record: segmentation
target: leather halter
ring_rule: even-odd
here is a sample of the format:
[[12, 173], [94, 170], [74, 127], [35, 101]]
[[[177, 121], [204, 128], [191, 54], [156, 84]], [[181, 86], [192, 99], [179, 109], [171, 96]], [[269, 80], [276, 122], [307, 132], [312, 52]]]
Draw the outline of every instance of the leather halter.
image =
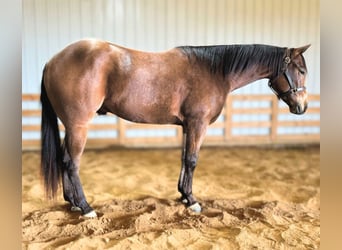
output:
[[[298, 68], [300, 68], [297, 64], [291, 61], [291, 53], [289, 49], [286, 49], [285, 56], [282, 67], [281, 71], [282, 73], [274, 78], [269, 80], [269, 82], [268, 84], [271, 89], [277, 96], [280, 99], [289, 95], [296, 92], [305, 91], [306, 89], [305, 85], [301, 87], [295, 86], [291, 77], [289, 74], [288, 70], [288, 66], [291, 62]], [[280, 77], [283, 76], [284, 76], [290, 88], [286, 91], [281, 93], [279, 93], [274, 89], [272, 85], [274, 81]]]

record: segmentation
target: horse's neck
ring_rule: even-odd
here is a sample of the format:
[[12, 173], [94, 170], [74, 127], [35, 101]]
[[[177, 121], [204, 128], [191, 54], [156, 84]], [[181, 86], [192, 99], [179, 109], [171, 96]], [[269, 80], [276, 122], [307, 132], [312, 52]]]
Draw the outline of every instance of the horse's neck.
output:
[[249, 84], [261, 79], [268, 78], [271, 76], [271, 72], [267, 68], [259, 66], [255, 66], [238, 74], [234, 73], [229, 75], [228, 76], [227, 78], [230, 91], [243, 87]]

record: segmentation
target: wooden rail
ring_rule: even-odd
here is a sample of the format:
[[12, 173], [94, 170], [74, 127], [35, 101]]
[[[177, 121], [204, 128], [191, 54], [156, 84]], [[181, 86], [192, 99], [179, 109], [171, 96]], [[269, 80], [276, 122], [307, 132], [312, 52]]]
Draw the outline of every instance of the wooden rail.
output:
[[[257, 144], [286, 143], [319, 143], [320, 139], [320, 95], [310, 95], [310, 103], [314, 103], [313, 107], [308, 109], [306, 115], [302, 116], [289, 115], [288, 107], [279, 105], [278, 99], [273, 95], [230, 95], [228, 98], [220, 116], [216, 122], [210, 125], [204, 144], [209, 145]], [[89, 148], [94, 148], [118, 145], [123, 146], [145, 146], [149, 147], [162, 146], [177, 146], [181, 145], [182, 137], [182, 130], [180, 126], [167, 125], [139, 124], [128, 122], [113, 115], [109, 115], [114, 122], [108, 124], [108, 118], [100, 118], [106, 120], [106, 123], [102, 120], [91, 123], [89, 127], [87, 146]], [[37, 149], [40, 145], [40, 118], [41, 114], [38, 94], [23, 94], [22, 99], [23, 103], [22, 110], [22, 149]], [[60, 128], [62, 134], [65, 129], [60, 122]], [[261, 106], [256, 104], [261, 102], [265, 103]], [[242, 115], [246, 119], [241, 119]], [[248, 118], [253, 116], [253, 120]], [[263, 132], [254, 132], [259, 130]]]

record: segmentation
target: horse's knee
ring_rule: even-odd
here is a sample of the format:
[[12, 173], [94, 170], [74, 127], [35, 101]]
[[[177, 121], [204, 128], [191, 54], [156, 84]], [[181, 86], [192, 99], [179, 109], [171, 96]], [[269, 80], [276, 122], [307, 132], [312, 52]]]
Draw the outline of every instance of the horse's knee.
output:
[[188, 155], [190, 156], [186, 156], [185, 162], [186, 166], [190, 169], [189, 170], [193, 171], [196, 167], [198, 158], [196, 155]]

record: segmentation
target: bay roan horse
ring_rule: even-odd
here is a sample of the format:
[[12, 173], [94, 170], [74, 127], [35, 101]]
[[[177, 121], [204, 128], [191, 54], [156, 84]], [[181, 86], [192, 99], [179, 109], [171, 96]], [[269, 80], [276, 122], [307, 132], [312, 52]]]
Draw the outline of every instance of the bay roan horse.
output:
[[[303, 53], [310, 45], [298, 48], [285, 48], [266, 45], [251, 45], [193, 46], [177, 47], [164, 52], [154, 53], [138, 51], [118, 46], [108, 42], [95, 40], [82, 40], [68, 46], [52, 58], [45, 66], [42, 79], [41, 90], [42, 114], [42, 132], [41, 171], [44, 181], [47, 197], [55, 197], [61, 178], [63, 186], [64, 199], [70, 203], [72, 210], [80, 210], [85, 217], [97, 217], [95, 213], [86, 200], [79, 176], [80, 161], [86, 142], [88, 124], [96, 114], [105, 114], [109, 112], [130, 121], [142, 123], [167, 124], [175, 124], [183, 127], [183, 145], [182, 164], [177, 190], [181, 193], [181, 201], [197, 213], [202, 210], [192, 193], [192, 182], [194, 170], [196, 166], [200, 148], [208, 126], [216, 120], [222, 109], [229, 92], [262, 78], [270, 78], [269, 85], [278, 97], [288, 104], [290, 111], [295, 114], [303, 114], [307, 108], [307, 94], [304, 84], [307, 71]], [[62, 145], [59, 135], [57, 116], [65, 127], [65, 137]]]

